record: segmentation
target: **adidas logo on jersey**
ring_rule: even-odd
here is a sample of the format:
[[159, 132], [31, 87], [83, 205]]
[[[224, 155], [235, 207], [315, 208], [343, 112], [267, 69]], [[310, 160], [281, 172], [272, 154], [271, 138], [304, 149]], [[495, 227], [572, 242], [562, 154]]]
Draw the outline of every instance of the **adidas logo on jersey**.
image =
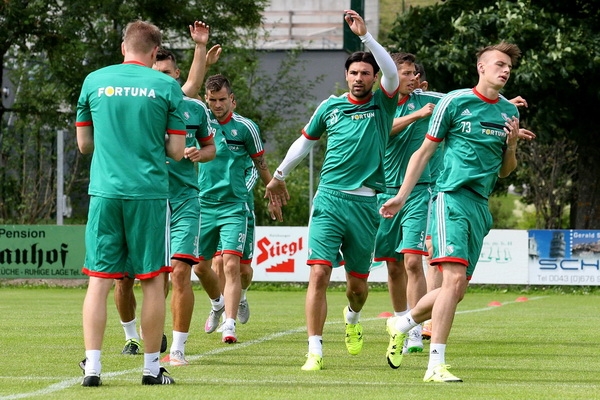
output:
[[460, 114], [463, 116], [465, 116], [472, 115], [470, 111], [467, 109], [466, 109]]

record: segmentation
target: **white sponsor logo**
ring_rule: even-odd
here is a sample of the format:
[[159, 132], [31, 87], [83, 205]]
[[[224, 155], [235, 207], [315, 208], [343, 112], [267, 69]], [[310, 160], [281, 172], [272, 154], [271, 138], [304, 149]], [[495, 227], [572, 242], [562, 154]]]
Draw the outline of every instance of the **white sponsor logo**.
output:
[[115, 96], [118, 97], [127, 96], [136, 97], [145, 97], [156, 98], [156, 95], [154, 89], [143, 88], [133, 87], [122, 87], [118, 86], [116, 87], [110, 86], [105, 87], [98, 88], [98, 97], [104, 96], [111, 97]]

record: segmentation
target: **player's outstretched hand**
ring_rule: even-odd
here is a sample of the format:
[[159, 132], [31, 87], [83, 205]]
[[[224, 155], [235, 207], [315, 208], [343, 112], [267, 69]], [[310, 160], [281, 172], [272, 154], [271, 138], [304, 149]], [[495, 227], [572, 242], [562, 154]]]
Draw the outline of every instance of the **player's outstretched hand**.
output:
[[536, 134], [533, 132], [524, 128], [520, 128], [517, 134], [517, 135], [520, 139], [531, 140], [535, 139], [536, 138]]
[[527, 102], [523, 97], [519, 96], [509, 100], [509, 102], [513, 103], [515, 106], [519, 107], [523, 107], [527, 108], [528, 107], [528, 103]]
[[272, 220], [276, 220], [280, 222], [283, 222], [283, 217], [282, 208], [274, 205], [269, 199], [268, 208], [269, 212]]
[[265, 198], [269, 198], [270, 202], [272, 202], [275, 207], [281, 207], [286, 204], [290, 197], [286, 186], [285, 181], [273, 178], [266, 187]]
[[222, 48], [220, 44], [216, 44], [209, 49], [206, 54], [206, 65], [209, 66], [215, 64], [219, 59], [220, 55], [222, 51]]
[[517, 146], [516, 145], [519, 136], [518, 135], [520, 130], [519, 123], [519, 119], [513, 116], [512, 119], [506, 120], [504, 130], [507, 135], [506, 138], [506, 142], [509, 147]]
[[209, 25], [201, 21], [195, 21], [193, 25], [189, 25], [190, 35], [192, 39], [195, 43], [206, 45], [208, 41], [209, 35]]
[[362, 36], [367, 33], [367, 29], [364, 20], [356, 11], [352, 10], [345, 10], [344, 19], [348, 24], [353, 33], [354, 33], [358, 36]]
[[400, 210], [403, 207], [404, 203], [397, 195], [387, 201], [383, 204], [379, 211], [380, 215], [385, 218], [393, 218]]

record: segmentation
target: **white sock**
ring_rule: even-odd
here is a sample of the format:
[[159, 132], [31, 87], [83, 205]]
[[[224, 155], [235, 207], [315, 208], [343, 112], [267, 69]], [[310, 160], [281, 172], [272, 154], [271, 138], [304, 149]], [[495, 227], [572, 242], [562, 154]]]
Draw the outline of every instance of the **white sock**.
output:
[[430, 343], [430, 354], [428, 366], [428, 369], [431, 369], [441, 364], [445, 364], [445, 352], [446, 344]]
[[85, 370], [85, 375], [92, 373], [101, 374], [101, 364], [100, 360], [101, 352], [100, 350], [85, 350], [86, 357]]
[[418, 324], [419, 323], [415, 322], [410, 311], [409, 312], [398, 318], [396, 324], [396, 329], [404, 333], [406, 333], [412, 328]]
[[126, 338], [126, 340], [134, 339], [138, 339], [139, 341], [139, 336], [136, 329], [136, 319], [135, 317], [132, 321], [126, 322], [121, 321], [121, 324], [124, 330]]
[[346, 314], [345, 319], [348, 324], [356, 324], [359, 322], [360, 316], [360, 312], [356, 312], [352, 310], [350, 306], [348, 306], [348, 311]]
[[246, 294], [248, 289], [242, 289], [241, 292], [240, 302], [244, 301], [245, 299], [246, 301]]
[[224, 299], [223, 295], [220, 295], [218, 299], [211, 299], [212, 309], [216, 311], [220, 310], [223, 306], [224, 308]]
[[236, 324], [236, 323], [235, 319], [231, 318], [226, 318], [224, 323], [224, 327], [228, 327], [228, 329], [232, 329], [235, 330]]
[[159, 374], [160, 370], [160, 365], [159, 360], [160, 354], [161, 353], [158, 352], [154, 353], [144, 353], [144, 370], [148, 370], [152, 375], [156, 377]]
[[404, 315], [410, 311], [411, 310], [407, 308], [406, 310], [402, 311], [394, 311], [394, 316], [399, 317], [399, 316], [403, 316]]
[[185, 351], [185, 345], [187, 341], [189, 334], [188, 332], [183, 332], [173, 331], [173, 337], [172, 344], [170, 349], [170, 353], [173, 353], [175, 351], [181, 351], [183, 354]]
[[322, 336], [314, 335], [316, 336], [309, 336], [308, 341], [308, 353], [315, 354], [321, 357], [322, 357], [323, 354], [322, 349]]

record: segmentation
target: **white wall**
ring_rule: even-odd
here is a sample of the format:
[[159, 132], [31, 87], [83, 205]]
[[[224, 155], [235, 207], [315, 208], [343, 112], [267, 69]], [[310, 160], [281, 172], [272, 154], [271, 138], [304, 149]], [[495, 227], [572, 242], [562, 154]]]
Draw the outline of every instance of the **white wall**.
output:
[[[559, 233], [565, 237], [565, 254], [558, 257], [548, 254], [549, 242], [558, 231], [546, 230], [491, 230], [485, 238], [481, 253], [471, 283], [476, 284], [557, 285], [592, 286], [600, 286], [600, 230], [564, 230]], [[308, 282], [309, 268], [306, 264], [308, 240], [308, 227], [258, 227], [255, 235], [256, 241], [253, 265], [255, 281], [279, 281]], [[373, 282], [387, 282], [387, 270], [384, 263], [374, 263], [369, 280]], [[335, 268], [332, 275], [332, 281], [345, 281], [344, 268]], [[536, 254], [529, 254], [529, 243], [533, 239], [540, 245]]]
[[[260, 48], [271, 49], [286, 49], [300, 47], [307, 49], [321, 49], [334, 50], [343, 48], [343, 10], [350, 8], [350, 0], [272, 0], [270, 5], [264, 11], [264, 30], [270, 36], [260, 44]], [[377, 39], [379, 28], [379, 1], [370, 1], [365, 1], [365, 11], [364, 16], [369, 32]]]
[[[260, 281], [308, 282], [309, 268], [306, 264], [308, 240], [308, 227], [257, 227], [255, 236], [256, 242], [253, 262], [254, 274], [253, 281]], [[528, 232], [523, 230], [492, 230], [484, 240], [484, 244], [479, 261], [471, 282], [478, 284], [527, 284], [529, 279], [528, 260]], [[369, 278], [370, 282], [387, 282], [387, 269], [384, 263], [377, 263], [373, 268]], [[345, 281], [345, 273], [343, 268], [334, 268], [331, 281]]]

